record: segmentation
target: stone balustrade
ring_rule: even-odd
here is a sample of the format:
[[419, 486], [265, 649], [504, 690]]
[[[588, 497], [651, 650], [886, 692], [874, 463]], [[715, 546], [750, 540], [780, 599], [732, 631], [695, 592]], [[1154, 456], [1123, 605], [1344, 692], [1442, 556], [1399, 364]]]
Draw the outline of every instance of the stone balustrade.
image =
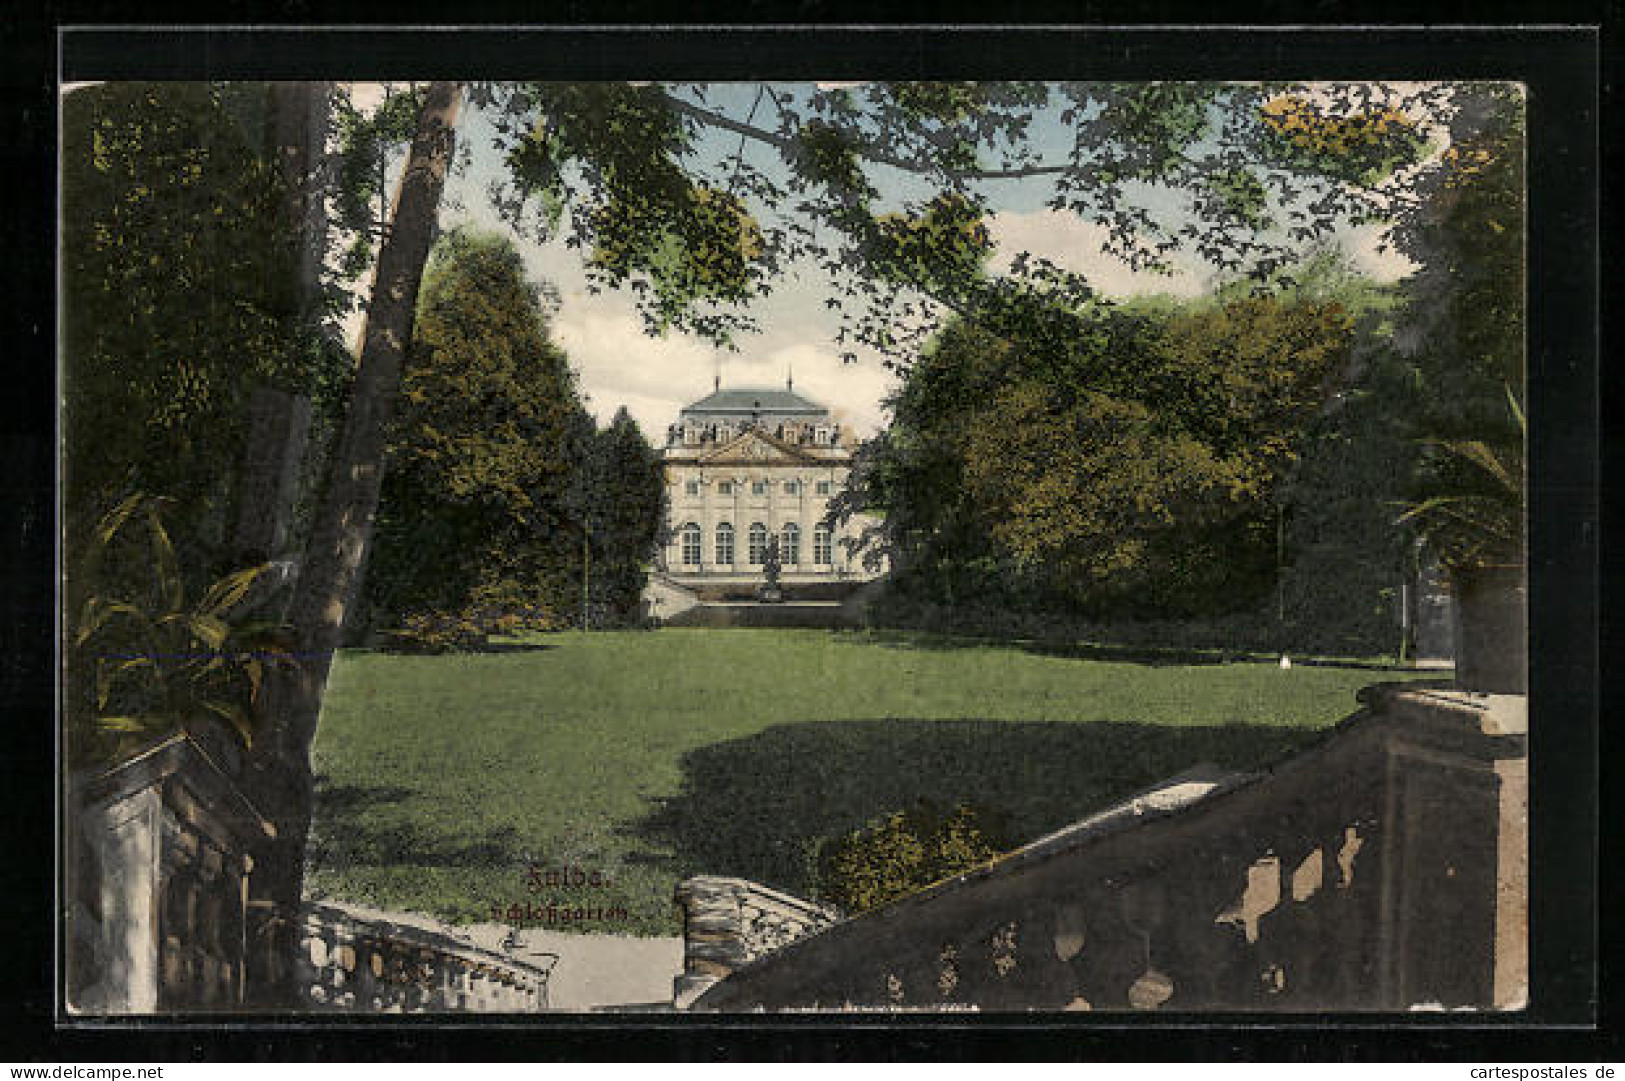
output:
[[548, 981], [555, 958], [538, 963], [479, 947], [443, 931], [393, 915], [365, 913], [353, 907], [333, 904], [309, 904], [301, 911], [299, 952], [295, 960], [296, 981], [302, 990], [304, 1008], [317, 1011], [377, 1013], [523, 1013], [544, 1011], [548, 1005]]
[[286, 919], [249, 900], [255, 852], [275, 834], [272, 826], [241, 793], [220, 748], [190, 735], [177, 735], [110, 769], [71, 778], [66, 896], [66, 1002], [70, 1013], [87, 1016], [287, 1009], [289, 1004], [267, 993], [283, 986], [290, 969], [302, 996], [297, 1009], [360, 1012], [530, 1012], [545, 1009], [551, 962], [537, 963], [479, 947], [429, 922], [402, 914], [372, 913], [341, 905], [309, 905]]
[[71, 779], [66, 854], [66, 1000], [70, 1013], [108, 1015], [237, 1010], [244, 1008], [248, 896], [254, 849], [275, 835], [271, 825], [240, 792], [215, 755], [192, 737], [177, 734], [111, 769]]
[[674, 1003], [681, 1008], [733, 971], [834, 923], [839, 917], [835, 911], [743, 879], [702, 875], [685, 881], [678, 886], [675, 899], [683, 914], [685, 946], [684, 972], [674, 981]]
[[1390, 683], [1362, 691], [1363, 708], [1315, 747], [1256, 777], [1227, 777], [1197, 770], [972, 871], [764, 954], [753, 954], [737, 933], [739, 904], [726, 889], [687, 887], [690, 988], [712, 973], [710, 984], [678, 1002], [700, 1012], [776, 1009], [997, 1010], [1344, 1011], [1522, 1007], [1527, 987], [1527, 812], [1525, 700]]

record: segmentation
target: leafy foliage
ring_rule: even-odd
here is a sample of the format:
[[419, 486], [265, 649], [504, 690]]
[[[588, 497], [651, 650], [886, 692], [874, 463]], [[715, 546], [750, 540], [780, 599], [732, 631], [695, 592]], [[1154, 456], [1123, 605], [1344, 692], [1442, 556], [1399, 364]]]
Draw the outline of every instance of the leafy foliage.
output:
[[1522, 409], [1525, 356], [1525, 181], [1523, 100], [1515, 88], [1482, 87], [1477, 104], [1482, 116], [1474, 132], [1446, 152], [1443, 188], [1417, 232], [1430, 257], [1414, 283], [1407, 356], [1410, 366], [1410, 432], [1422, 449], [1401, 518], [1417, 524], [1446, 565], [1467, 566], [1523, 561], [1525, 417]]
[[893, 404], [894, 420], [879, 449], [860, 463], [860, 483], [870, 504], [884, 507], [901, 566], [985, 586], [988, 574], [1044, 591], [1093, 613], [1150, 616], [1217, 614], [1253, 603], [1272, 583], [1276, 558], [1275, 520], [1284, 477], [1300, 455], [1303, 435], [1348, 357], [1352, 333], [1347, 315], [1337, 304], [1252, 296], [1160, 314], [1108, 308], [1043, 314], [1035, 338], [1020, 337], [1020, 324], [996, 317], [997, 334], [981, 324], [953, 324], [916, 366]]
[[[1473, 125], [1465, 88], [1452, 85], [907, 82], [815, 89], [763, 84], [744, 118], [713, 101], [704, 84], [480, 86], [474, 97], [492, 110], [511, 169], [498, 203], [517, 222], [534, 206], [541, 227], [594, 254], [591, 270], [601, 286], [630, 286], [652, 330], [680, 327], [728, 344], [755, 326], [739, 302], [770, 290], [778, 279], [815, 268], [831, 283], [845, 343], [871, 345], [900, 365], [909, 363], [944, 310], [967, 317], [1012, 294], [1077, 304], [1091, 295], [1087, 281], [1050, 263], [1015, 252], [1007, 272], [993, 276], [984, 265], [996, 182], [1042, 176], [1052, 185], [1045, 205], [1103, 226], [1108, 250], [1139, 269], [1169, 269], [1174, 251], [1190, 251], [1220, 270], [1263, 277], [1291, 264], [1343, 223], [1381, 220], [1404, 243], [1420, 210], [1410, 193], [1440, 170], [1429, 154], [1429, 124]], [[1030, 137], [1040, 122], [1071, 129], [1073, 143], [1040, 154]], [[883, 205], [880, 171], [895, 170], [911, 178], [902, 205]], [[702, 145], [722, 133], [739, 136], [737, 152], [720, 158]]]
[[339, 276], [350, 281], [360, 277], [372, 265], [380, 238], [387, 227], [389, 194], [387, 180], [391, 156], [411, 141], [423, 103], [422, 88], [384, 86], [382, 102], [369, 111], [358, 107], [349, 94], [339, 90], [333, 101], [335, 147], [331, 188], [335, 223], [349, 239], [338, 260]]
[[393, 640], [404, 648], [433, 650], [479, 645], [486, 635], [520, 627], [547, 631], [579, 621], [584, 560], [591, 560], [600, 622], [619, 623], [635, 608], [662, 514], [663, 487], [653, 452], [625, 411], [600, 435], [585, 410], [566, 357], [550, 340], [537, 288], [526, 280], [522, 259], [509, 241], [492, 234], [458, 231], [441, 238], [426, 273], [410, 361], [390, 449], [369, 586], [377, 622], [403, 624]]
[[[154, 738], [222, 721], [245, 745], [252, 740], [252, 708], [271, 665], [294, 664], [280, 626], [247, 620], [240, 614], [269, 566], [246, 567], [216, 580], [194, 601], [188, 601], [174, 545], [162, 518], [169, 499], [135, 493], [100, 519], [79, 567], [69, 580], [73, 598], [65, 699], [71, 759], [82, 765], [120, 759]], [[148, 544], [142, 549], [127, 534], [131, 524], [144, 525]]]
[[[1471, 440], [1442, 440], [1428, 445], [1438, 454], [1427, 463], [1438, 474], [1448, 474], [1450, 487], [1409, 506], [1395, 523], [1415, 522], [1447, 566], [1464, 569], [1517, 561], [1523, 549], [1522, 524], [1525, 472], [1521, 445], [1494, 444], [1483, 439]], [[1521, 427], [1525, 424], [1522, 409], [1509, 392], [1509, 408]]]
[[1402, 111], [1392, 106], [1360, 108], [1334, 113], [1303, 96], [1288, 94], [1264, 102], [1259, 108], [1271, 150], [1283, 160], [1294, 160], [1310, 168], [1363, 185], [1371, 185], [1387, 177], [1396, 167], [1418, 160], [1428, 143], [1415, 122]]
[[526, 628], [527, 620], [518, 614], [510, 613], [495, 614], [473, 607], [454, 612], [413, 612], [405, 616], [400, 627], [386, 632], [393, 648], [400, 653], [433, 654], [476, 651], [486, 648], [492, 635], [510, 635]]
[[851, 913], [868, 911], [988, 861], [1010, 846], [989, 824], [987, 815], [965, 804], [945, 814], [923, 804], [908, 810], [894, 812], [867, 826], [826, 842], [819, 850], [817, 878], [819, 895]]
[[598, 628], [625, 626], [637, 621], [649, 561], [662, 542], [665, 525], [665, 488], [663, 468], [658, 452], [650, 445], [625, 407], [619, 408], [608, 426], [592, 435], [578, 490], [579, 507], [587, 533], [590, 562], [586, 570], [587, 583], [588, 625]]
[[282, 194], [272, 160], [263, 152], [264, 88], [202, 84], [111, 83], [77, 90], [63, 98], [62, 210], [64, 522], [71, 549], [81, 548], [104, 510], [132, 491], [166, 493], [176, 500], [167, 513], [186, 576], [200, 586], [230, 561], [222, 546], [234, 504], [234, 479], [246, 435], [246, 398], [258, 384], [306, 393], [336, 367], [336, 359], [290, 327], [296, 304], [293, 239], [281, 215]]
[[[527, 282], [517, 249], [496, 235], [457, 231], [442, 238], [431, 257], [419, 299], [419, 312], [391, 442], [369, 587], [380, 618], [387, 623], [416, 612], [435, 625], [470, 606], [482, 591], [508, 592], [508, 603], [552, 614], [567, 604], [572, 543], [579, 534], [569, 500], [591, 427], [564, 355], [550, 342], [536, 289]], [[541, 615], [537, 622], [557, 621], [557, 615]]]

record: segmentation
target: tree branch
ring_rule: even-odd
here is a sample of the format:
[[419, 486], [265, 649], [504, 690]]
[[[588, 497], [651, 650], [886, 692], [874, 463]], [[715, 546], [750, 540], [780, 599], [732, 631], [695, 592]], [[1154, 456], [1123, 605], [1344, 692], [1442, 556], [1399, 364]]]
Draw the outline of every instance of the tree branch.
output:
[[[662, 91], [662, 95], [673, 110], [703, 123], [719, 127], [759, 141], [788, 154], [795, 150], [794, 140], [754, 125], [735, 120], [725, 115], [689, 102]], [[1070, 167], [1062, 165], [1033, 165], [1006, 169], [977, 169], [971, 170], [943, 168], [938, 171], [945, 177], [961, 180], [988, 180], [1011, 179], [1064, 173]], [[896, 157], [867, 144], [860, 147], [860, 153], [869, 161], [917, 174], [924, 172], [919, 163]]]

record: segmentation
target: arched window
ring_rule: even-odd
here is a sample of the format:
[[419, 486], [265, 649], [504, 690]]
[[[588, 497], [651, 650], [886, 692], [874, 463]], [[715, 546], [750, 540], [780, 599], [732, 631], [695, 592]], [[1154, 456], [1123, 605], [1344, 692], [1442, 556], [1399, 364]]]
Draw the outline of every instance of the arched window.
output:
[[681, 554], [683, 564], [689, 566], [698, 566], [701, 561], [701, 531], [700, 526], [692, 522], [683, 526], [681, 533]]
[[748, 529], [748, 562], [752, 565], [760, 565], [764, 563], [767, 544], [768, 531], [762, 523], [753, 523]]
[[784, 525], [782, 529], [780, 546], [782, 561], [785, 565], [797, 565], [800, 561], [799, 556], [800, 530], [798, 525], [792, 522]]
[[735, 542], [735, 531], [730, 523], [724, 522], [717, 526], [715, 532], [715, 562], [720, 565], [730, 565], [734, 564]]
[[821, 525], [815, 528], [813, 543], [813, 559], [815, 564], [826, 566], [832, 564], [832, 533], [828, 526]]

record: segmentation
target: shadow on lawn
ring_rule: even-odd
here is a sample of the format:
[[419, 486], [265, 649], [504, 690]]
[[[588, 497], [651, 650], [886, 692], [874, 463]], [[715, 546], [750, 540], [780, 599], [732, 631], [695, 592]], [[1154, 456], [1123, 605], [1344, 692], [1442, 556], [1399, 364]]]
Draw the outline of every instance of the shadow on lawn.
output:
[[323, 785], [318, 778], [313, 825], [307, 851], [307, 860], [315, 866], [336, 870], [358, 865], [378, 866], [409, 865], [446, 867], [509, 867], [521, 864], [519, 834], [513, 826], [501, 826], [473, 839], [448, 840], [410, 821], [376, 821], [368, 812], [392, 804], [399, 804], [419, 794], [414, 790], [390, 785]]
[[[885, 629], [872, 629], [863, 633], [865, 642], [897, 649], [943, 652], [975, 648], [1006, 648], [1042, 656], [1138, 664], [1152, 667], [1217, 665], [1242, 662], [1255, 663], [1274, 661], [1278, 655], [1267, 651], [1212, 648], [1134, 645], [1036, 639], [1016, 639], [937, 634]], [[1411, 671], [1406, 667], [1380, 662], [1333, 658], [1300, 657], [1294, 654], [1292, 664], [1300, 666], [1382, 671]]]
[[1230, 770], [1257, 770], [1320, 739], [1323, 731], [1255, 726], [1175, 727], [1122, 722], [1087, 723], [895, 720], [856, 720], [776, 725], [751, 736], [698, 748], [682, 757], [683, 789], [631, 828], [642, 840], [675, 850], [673, 856], [653, 861], [677, 875], [714, 874], [744, 877], [806, 896], [814, 890], [811, 875], [817, 844], [883, 815], [924, 803], [943, 810], [970, 804], [1013, 845], [1022, 844], [1196, 764], [1205, 761]]
[[515, 654], [547, 651], [557, 649], [555, 645], [545, 643], [525, 642], [493, 641], [467, 652], [482, 654]]
[[865, 641], [888, 648], [940, 652], [977, 648], [1006, 648], [1038, 655], [1159, 666], [1217, 665], [1245, 658], [1245, 654], [1216, 650], [1115, 645], [1066, 641], [1031, 640], [931, 634], [889, 630], [870, 630]]

